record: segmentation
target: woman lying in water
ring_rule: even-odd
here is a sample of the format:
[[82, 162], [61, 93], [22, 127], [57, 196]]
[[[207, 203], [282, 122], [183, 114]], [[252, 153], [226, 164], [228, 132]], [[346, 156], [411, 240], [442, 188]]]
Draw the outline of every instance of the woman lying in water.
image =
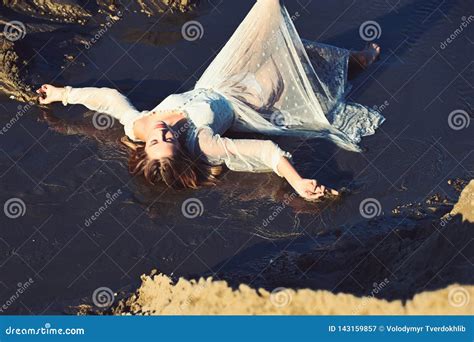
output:
[[345, 103], [344, 94], [347, 89], [347, 76], [369, 66], [379, 56], [380, 48], [374, 43], [362, 51], [354, 52], [300, 39], [284, 6], [277, 0], [259, 0], [226, 45], [204, 73], [192, 91], [171, 95], [151, 111], [137, 111], [124, 95], [111, 88], [84, 88], [60, 87], [44, 84], [37, 91], [41, 105], [60, 101], [64, 104], [81, 104], [92, 110], [107, 114], [119, 120], [124, 127], [126, 138], [121, 140], [131, 149], [129, 167], [131, 174], [142, 174], [150, 184], [162, 182], [173, 188], [194, 188], [214, 181], [222, 164], [235, 171], [260, 172], [272, 171], [286, 179], [299, 195], [306, 199], [317, 199], [325, 195], [338, 195], [337, 191], [326, 187], [315, 180], [302, 178], [290, 161], [291, 156], [269, 140], [233, 139], [222, 137], [227, 131], [254, 132], [270, 135], [282, 135], [304, 137], [324, 137], [349, 150], [358, 151], [357, 144], [362, 136], [373, 134], [375, 129], [383, 120], [380, 114], [361, 105]]

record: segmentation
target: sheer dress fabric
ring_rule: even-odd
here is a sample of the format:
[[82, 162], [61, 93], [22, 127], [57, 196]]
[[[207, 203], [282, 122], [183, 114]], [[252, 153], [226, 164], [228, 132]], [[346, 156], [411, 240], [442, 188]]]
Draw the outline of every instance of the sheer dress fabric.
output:
[[186, 138], [186, 149], [197, 158], [202, 158], [211, 165], [226, 164], [231, 170], [255, 172], [278, 171], [276, 167], [281, 156], [292, 157], [270, 140], [240, 139], [230, 139], [222, 136], [226, 131], [253, 132], [270, 135], [283, 135], [303, 137], [321, 137], [331, 140], [342, 148], [353, 151], [360, 151], [358, 144], [363, 136], [374, 134], [376, 128], [385, 120], [378, 112], [360, 104], [344, 102], [344, 96], [348, 88], [347, 79], [349, 51], [344, 49], [306, 40], [300, 38], [286, 9], [278, 0], [259, 0], [254, 6], [224, 47], [209, 66], [190, 92], [171, 95], [151, 111], [138, 111], [127, 98], [115, 90], [107, 88], [67, 88], [63, 103], [80, 103], [91, 109], [108, 114], [116, 118], [123, 124], [126, 135], [133, 140], [137, 140], [133, 132], [133, 124], [139, 118], [160, 110], [181, 110], [190, 124]]

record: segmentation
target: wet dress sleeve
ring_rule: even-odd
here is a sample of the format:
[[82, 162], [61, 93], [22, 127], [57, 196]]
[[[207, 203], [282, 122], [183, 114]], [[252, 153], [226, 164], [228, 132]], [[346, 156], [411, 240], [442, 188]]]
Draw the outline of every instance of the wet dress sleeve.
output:
[[290, 154], [280, 149], [278, 145], [269, 140], [245, 139], [232, 139], [215, 134], [210, 127], [202, 127], [198, 134], [198, 142], [200, 150], [212, 164], [219, 163], [225, 163], [228, 168], [234, 171], [257, 172], [269, 172], [273, 171], [280, 176], [277, 167], [280, 161], [281, 157], [291, 158]]
[[103, 87], [101, 88], [90, 87], [80, 88], [74, 88], [66, 86], [62, 102], [64, 105], [71, 104], [81, 104], [88, 108], [88, 109], [107, 114], [120, 121], [123, 126], [124, 124], [125, 132], [129, 137], [133, 135], [132, 128], [132, 124], [134, 121], [141, 113], [131, 104], [128, 98], [115, 89]]

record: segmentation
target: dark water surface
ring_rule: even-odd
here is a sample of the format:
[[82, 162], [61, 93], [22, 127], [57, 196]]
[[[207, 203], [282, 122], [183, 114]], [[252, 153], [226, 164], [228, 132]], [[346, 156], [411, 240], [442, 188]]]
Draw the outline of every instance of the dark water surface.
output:
[[[292, 189], [278, 176], [267, 174], [226, 173], [217, 187], [178, 192], [160, 187], [152, 189], [127, 174], [124, 151], [117, 142], [122, 133], [119, 123], [104, 131], [94, 131], [91, 114], [83, 107], [54, 105], [49, 114], [62, 119], [48, 124], [40, 108], [31, 108], [0, 137], [0, 204], [17, 197], [25, 203], [25, 214], [15, 220], [0, 214], [0, 305], [13, 295], [19, 285], [33, 278], [34, 284], [8, 307], [7, 313], [63, 313], [70, 306], [91, 302], [90, 296], [97, 287], [106, 286], [117, 292], [133, 291], [139, 284], [139, 276], [154, 269], [175, 277], [211, 276], [229, 281], [234, 286], [242, 282], [254, 287], [282, 287], [323, 289], [360, 295], [370, 293], [374, 285], [388, 279], [389, 286], [377, 296], [390, 299], [407, 299], [419, 292], [457, 283], [473, 284], [473, 226], [456, 218], [446, 224], [441, 219], [459, 195], [448, 179], [471, 179], [474, 171], [474, 124], [459, 130], [451, 129], [447, 116], [456, 109], [472, 114], [474, 69], [473, 61], [474, 23], [470, 24], [443, 49], [439, 46], [473, 13], [473, 1], [397, 1], [340, 1], [286, 1], [301, 37], [347, 48], [360, 49], [365, 45], [359, 34], [360, 24], [373, 19], [381, 26], [382, 59], [352, 82], [350, 100], [379, 108], [387, 120], [374, 136], [363, 139], [364, 154], [345, 152], [322, 140], [302, 141], [275, 140], [283, 147], [293, 152], [296, 165], [306, 177], [314, 177], [333, 187], [349, 189], [340, 200], [311, 203], [289, 197]], [[5, 17], [28, 22], [28, 34], [19, 44], [29, 71], [27, 77], [31, 84], [51, 83], [58, 85], [114, 87], [126, 94], [139, 109], [150, 109], [168, 94], [189, 90], [252, 6], [253, 1], [227, 1], [203, 4], [193, 13], [150, 17], [128, 11], [87, 50], [84, 45], [100, 28], [91, 20], [87, 26], [53, 24], [5, 9]], [[203, 38], [192, 42], [181, 39], [181, 26], [188, 20], [198, 20], [204, 28]], [[23, 105], [5, 96], [0, 101], [0, 126], [5, 126]], [[359, 211], [360, 202], [370, 198], [380, 202], [380, 216], [366, 220]], [[181, 204], [192, 197], [203, 204], [202, 215], [192, 219], [184, 217]], [[110, 197], [115, 198], [91, 225], [86, 222]], [[64, 54], [77, 57], [71, 62], [64, 58]]]

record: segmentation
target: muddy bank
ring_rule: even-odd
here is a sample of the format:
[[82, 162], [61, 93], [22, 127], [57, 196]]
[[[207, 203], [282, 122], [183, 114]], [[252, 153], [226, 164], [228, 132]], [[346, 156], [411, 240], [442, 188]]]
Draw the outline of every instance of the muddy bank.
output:
[[[72, 65], [84, 63], [76, 61], [76, 57], [82, 55], [90, 48], [91, 42], [101, 37], [117, 22], [129, 13], [141, 13], [149, 17], [188, 12], [198, 5], [198, 0], [139, 0], [130, 2], [126, 5], [114, 0], [98, 0], [94, 2], [85, 2], [70, 0], [62, 1], [58, 0], [44, 1], [31, 0], [27, 1], [6, 0], [0, 6], [0, 24], [2, 28], [0, 35], [0, 62], [2, 66], [0, 70], [0, 93], [21, 102], [28, 102], [36, 99], [33, 90], [46, 80], [51, 83], [64, 83], [64, 71]], [[148, 39], [140, 32], [134, 40]]]
[[[348, 294], [341, 293], [335, 294], [328, 291], [316, 291], [307, 289], [295, 290], [280, 286], [270, 292], [264, 289], [256, 290], [242, 283], [236, 290], [223, 281], [216, 281], [211, 278], [187, 281], [181, 277], [176, 283], [168, 276], [154, 273], [150, 276], [141, 276], [142, 284], [135, 294], [119, 303], [113, 310], [113, 314], [172, 314], [332, 314], [419, 314], [457, 314], [461, 315], [474, 314], [474, 307], [470, 301], [474, 296], [474, 286], [454, 284], [440, 290], [419, 293], [406, 302], [398, 300], [391, 301], [376, 299], [384, 292], [389, 291], [390, 287], [415, 287], [419, 276], [425, 268], [431, 268], [439, 262], [433, 252], [436, 246], [442, 247], [441, 240], [455, 237], [449, 231], [462, 232], [457, 229], [460, 220], [474, 222], [472, 215], [474, 211], [474, 180], [463, 191], [453, 210], [441, 219], [447, 224], [452, 223], [442, 234], [438, 227], [432, 226], [433, 235], [417, 246], [422, 256], [426, 252], [425, 257], [418, 257], [409, 263], [410, 267], [400, 266], [403, 278], [398, 279], [374, 270], [379, 281], [372, 283], [371, 291], [361, 298]], [[385, 244], [383, 249], [387, 255], [393, 259], [392, 264], [399, 262], [393, 256], [391, 244]], [[330, 260], [323, 260], [317, 264], [327, 262], [326, 268], [344, 270], [343, 264], [329, 264]], [[352, 266], [350, 252], [342, 252], [346, 257], [345, 262]], [[291, 272], [281, 275], [291, 279]], [[461, 240], [470, 235], [461, 234]], [[303, 256], [304, 260], [311, 256]], [[371, 275], [369, 271], [364, 275]]]

